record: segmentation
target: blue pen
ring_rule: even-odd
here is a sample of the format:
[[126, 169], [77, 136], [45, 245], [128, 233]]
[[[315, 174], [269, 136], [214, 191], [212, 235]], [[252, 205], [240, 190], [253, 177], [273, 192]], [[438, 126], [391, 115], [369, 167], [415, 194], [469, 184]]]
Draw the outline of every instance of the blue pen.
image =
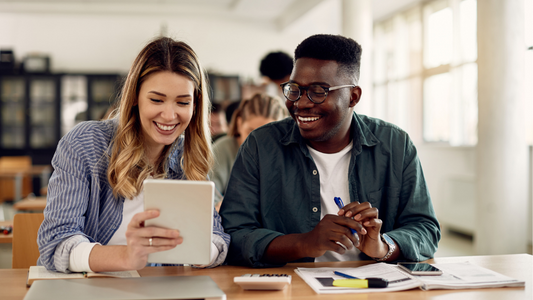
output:
[[352, 279], [360, 279], [360, 278], [349, 275], [338, 271], [334, 271], [334, 274], [337, 275], [341, 276], [345, 278]]
[[[342, 199], [339, 197], [334, 197], [335, 204], [337, 205], [339, 209], [343, 209], [344, 205]], [[357, 232], [355, 229], [350, 228], [351, 231], [354, 235], [358, 233]]]

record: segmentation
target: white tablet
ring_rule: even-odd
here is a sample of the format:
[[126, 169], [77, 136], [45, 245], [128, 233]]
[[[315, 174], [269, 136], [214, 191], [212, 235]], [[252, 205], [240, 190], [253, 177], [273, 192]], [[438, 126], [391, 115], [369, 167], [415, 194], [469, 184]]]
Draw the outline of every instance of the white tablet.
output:
[[214, 200], [214, 183], [209, 181], [168, 180], [146, 179], [144, 183], [144, 210], [156, 209], [160, 211], [159, 217], [145, 221], [145, 226], [155, 226], [178, 229], [183, 239], [183, 243], [170, 250], [149, 254], [148, 262], [153, 263], [182, 264], [209, 264], [212, 240]]

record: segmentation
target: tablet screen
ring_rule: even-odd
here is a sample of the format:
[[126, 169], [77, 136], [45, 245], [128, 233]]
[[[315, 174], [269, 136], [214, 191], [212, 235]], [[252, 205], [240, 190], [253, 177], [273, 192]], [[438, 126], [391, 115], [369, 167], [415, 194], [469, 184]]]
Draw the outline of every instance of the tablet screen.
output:
[[210, 181], [165, 180], [147, 179], [144, 183], [144, 210], [157, 209], [161, 212], [158, 218], [145, 221], [145, 226], [155, 226], [178, 229], [183, 239], [183, 243], [170, 250], [149, 254], [148, 262], [153, 263], [184, 264], [209, 264], [213, 225], [213, 215], [214, 183]]

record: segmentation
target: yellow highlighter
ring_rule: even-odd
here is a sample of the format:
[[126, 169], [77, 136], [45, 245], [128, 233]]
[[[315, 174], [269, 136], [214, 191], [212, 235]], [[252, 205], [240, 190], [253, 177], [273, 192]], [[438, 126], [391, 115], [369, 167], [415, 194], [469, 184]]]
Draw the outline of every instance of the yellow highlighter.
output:
[[367, 278], [365, 279], [338, 279], [333, 281], [333, 286], [339, 287], [360, 288], [384, 288], [388, 286], [388, 282], [386, 279], [380, 278]]

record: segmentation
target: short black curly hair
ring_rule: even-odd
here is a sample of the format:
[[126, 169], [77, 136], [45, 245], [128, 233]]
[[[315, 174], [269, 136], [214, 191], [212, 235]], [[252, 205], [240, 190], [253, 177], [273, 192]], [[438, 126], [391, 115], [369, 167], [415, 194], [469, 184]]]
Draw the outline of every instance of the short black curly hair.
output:
[[298, 45], [295, 51], [295, 60], [302, 58], [311, 58], [323, 60], [335, 60], [339, 65], [339, 71], [343, 71], [348, 75], [354, 77], [356, 85], [360, 75], [360, 66], [362, 50], [361, 46], [354, 40], [340, 35], [322, 34], [316, 34], [307, 38]]
[[260, 72], [263, 76], [267, 76], [272, 80], [277, 80], [282, 79], [291, 74], [293, 67], [293, 61], [292, 57], [288, 54], [284, 52], [279, 51], [277, 52], [270, 52], [261, 60], [260, 65]]

